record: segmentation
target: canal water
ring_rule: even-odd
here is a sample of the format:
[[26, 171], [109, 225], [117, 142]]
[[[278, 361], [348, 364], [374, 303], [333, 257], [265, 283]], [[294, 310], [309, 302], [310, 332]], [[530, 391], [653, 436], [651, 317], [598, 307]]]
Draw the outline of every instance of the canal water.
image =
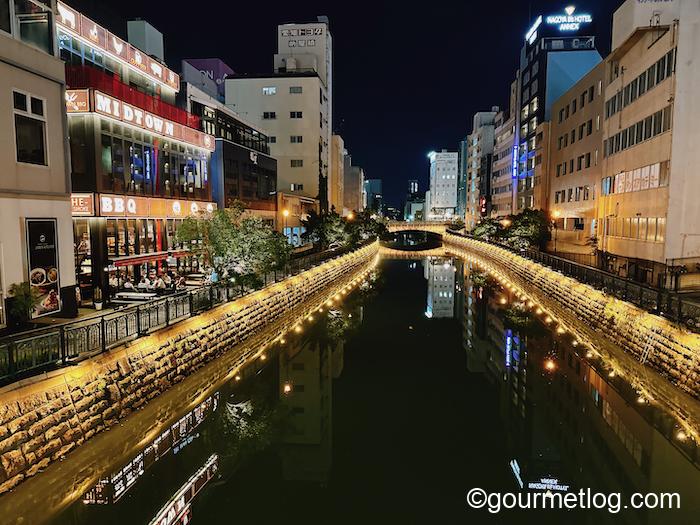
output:
[[[52, 522], [60, 525], [180, 523], [206, 524], [485, 523], [601, 523], [699, 523], [700, 461], [687, 421], [683, 427], [668, 410], [644, 398], [622, 378], [608, 375], [604, 366], [567, 336], [551, 329], [480, 270], [452, 257], [382, 260], [371, 278], [358, 290], [327, 307], [258, 361], [133, 455], [133, 460], [104, 473], [103, 480]], [[578, 494], [582, 489], [606, 494], [621, 493], [618, 514], [602, 510], [503, 510], [497, 514], [467, 507], [467, 493], [476, 487], [489, 492]], [[682, 510], [622, 509], [633, 493], [678, 492]], [[586, 503], [616, 509], [616, 498]], [[663, 381], [650, 373], [649, 381]]]

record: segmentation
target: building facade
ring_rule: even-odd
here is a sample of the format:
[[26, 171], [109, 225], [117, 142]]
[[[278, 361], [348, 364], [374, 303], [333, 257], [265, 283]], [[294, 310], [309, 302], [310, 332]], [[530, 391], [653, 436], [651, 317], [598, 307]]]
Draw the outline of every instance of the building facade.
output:
[[538, 126], [545, 121], [549, 121], [552, 104], [575, 83], [601, 61], [601, 56], [595, 48], [592, 19], [589, 14], [576, 12], [574, 7], [568, 7], [566, 13], [538, 16], [526, 35], [524, 44], [521, 50], [518, 74], [518, 102], [516, 114], [516, 142], [518, 146], [518, 158], [517, 169], [518, 183], [515, 187], [514, 212], [536, 207], [535, 194], [543, 190], [536, 188], [535, 174], [536, 138]]
[[323, 210], [329, 207], [329, 180], [331, 160], [332, 113], [332, 39], [327, 18], [320, 17], [318, 22], [303, 24], [286, 24], [278, 26], [278, 52], [274, 57], [274, 74], [258, 76], [232, 75], [225, 80], [225, 102], [227, 106], [244, 117], [254, 125], [266, 131], [270, 139], [271, 154], [278, 160], [277, 190], [318, 199]]
[[473, 118], [472, 130], [467, 139], [467, 152], [466, 207], [465, 224], [467, 229], [471, 229], [484, 217], [490, 215], [491, 205], [491, 173], [495, 128], [494, 119], [500, 108], [494, 106], [490, 112], [477, 112]]
[[5, 139], [0, 142], [0, 221], [3, 226], [0, 230], [0, 331], [8, 324], [7, 303], [9, 289], [14, 284], [28, 282], [41, 296], [31, 314], [31, 318], [53, 314], [74, 316], [76, 311], [72, 224], [70, 205], [69, 157], [65, 111], [65, 73], [63, 64], [57, 57], [55, 41], [55, 2], [11, 2], [4, 0], [0, 2], [0, 95], [4, 101], [0, 122]]
[[491, 173], [491, 218], [504, 218], [513, 213], [513, 183], [517, 178], [517, 145], [515, 145], [515, 131], [516, 121], [514, 112], [517, 107], [518, 83], [516, 79], [511, 85], [510, 92], [510, 101], [508, 109], [498, 112], [494, 118], [494, 146]]
[[347, 213], [354, 212], [364, 211], [366, 198], [364, 184], [364, 171], [361, 167], [352, 165], [352, 159], [351, 155], [345, 155], [344, 178], [344, 209]]
[[67, 90], [65, 101], [70, 139], [71, 157], [72, 206], [75, 254], [74, 259], [81, 299], [89, 302], [96, 295], [105, 299], [115, 293], [125, 279], [137, 280], [146, 273], [174, 266], [183, 269], [198, 268], [200, 258], [178, 248], [174, 232], [185, 217], [213, 211], [215, 204], [211, 198], [210, 157], [215, 148], [214, 137], [201, 131], [201, 119], [174, 105], [180, 87], [179, 76], [162, 63], [65, 4], [58, 3], [57, 34], [60, 56], [65, 61]]
[[366, 196], [366, 208], [377, 214], [382, 214], [384, 205], [382, 185], [382, 179], [364, 179], [364, 192]]
[[219, 208], [228, 208], [235, 202], [243, 203], [247, 214], [260, 217], [277, 227], [276, 220], [277, 160], [270, 155], [269, 139], [265, 133], [247, 122], [216, 99], [188, 82], [181, 82], [181, 88], [178, 97], [181, 106], [201, 120], [201, 130], [215, 136], [215, 150], [212, 154], [209, 178], [211, 183], [212, 197]]
[[329, 180], [329, 209], [335, 209], [336, 212], [342, 215], [344, 206], [344, 172], [346, 151], [342, 137], [334, 134], [331, 139], [331, 172]]
[[599, 223], [599, 246], [606, 267], [611, 271], [643, 282], [675, 288], [698, 286], [698, 265], [700, 261], [700, 213], [694, 197], [700, 193], [700, 182], [694, 174], [700, 160], [700, 152], [695, 142], [700, 130], [696, 117], [697, 103], [694, 93], [700, 74], [693, 59], [700, 52], [697, 25], [700, 20], [700, 8], [697, 4], [677, 1], [649, 4], [627, 1], [615, 12], [613, 20], [613, 47], [605, 73], [603, 139], [603, 172], [597, 215]]
[[431, 152], [428, 157], [430, 162], [430, 184], [429, 197], [426, 193], [426, 210], [424, 215], [426, 220], [444, 220], [454, 217], [456, 213], [457, 203], [458, 169], [458, 153], [444, 150], [440, 152]]
[[596, 235], [596, 207], [602, 171], [602, 158], [601, 149], [603, 138], [603, 84], [606, 62], [601, 62], [555, 102], [552, 107], [549, 192], [548, 202], [557, 230], [558, 251], [580, 253], [591, 253], [589, 240]]
[[468, 139], [466, 138], [459, 141], [458, 148], [458, 170], [457, 193], [457, 206], [456, 215], [466, 221], [467, 205], [467, 186], [469, 159], [469, 146]]

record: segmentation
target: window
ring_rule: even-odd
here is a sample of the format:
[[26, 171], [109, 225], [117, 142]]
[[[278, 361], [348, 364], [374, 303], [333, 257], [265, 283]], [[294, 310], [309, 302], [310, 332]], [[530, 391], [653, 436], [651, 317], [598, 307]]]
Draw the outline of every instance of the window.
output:
[[589, 152], [585, 154], [585, 168], [590, 168], [591, 164], [591, 153]]
[[271, 144], [275, 144], [276, 142], [276, 136], [269, 136], [268, 141]]
[[263, 95], [275, 95], [277, 91], [276, 88], [277, 87], [263, 87], [262, 89]]
[[291, 136], [290, 138], [290, 142], [293, 143], [302, 143], [303, 141], [303, 136]]
[[290, 186], [291, 191], [303, 191], [304, 187], [303, 184], [293, 183]]
[[302, 112], [300, 111], [291, 111], [290, 114], [290, 118], [295, 119], [295, 118], [299, 119], [302, 118]]
[[292, 94], [300, 94], [304, 91], [303, 90], [302, 86], [290, 86], [289, 89], [289, 93]]
[[263, 119], [265, 120], [269, 120], [276, 119], [276, 112], [264, 112], [263, 115]]
[[303, 159], [291, 159], [290, 164], [291, 167], [294, 168], [298, 168], [303, 167]]
[[16, 158], [18, 162], [40, 165], [49, 165], [46, 153], [46, 133], [45, 100], [17, 91], [13, 91], [13, 101], [15, 126]]

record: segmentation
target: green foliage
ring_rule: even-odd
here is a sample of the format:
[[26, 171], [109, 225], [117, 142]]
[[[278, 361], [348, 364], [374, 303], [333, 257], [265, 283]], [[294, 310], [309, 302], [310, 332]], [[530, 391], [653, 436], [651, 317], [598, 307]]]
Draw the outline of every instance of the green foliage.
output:
[[22, 322], [28, 321], [31, 317], [31, 313], [38, 303], [41, 296], [40, 292], [36, 288], [31, 286], [29, 282], [23, 282], [12, 284], [9, 289], [9, 294], [12, 298], [9, 307], [9, 312], [12, 317]]
[[352, 247], [369, 238], [384, 236], [389, 233], [384, 223], [372, 218], [369, 211], [353, 214], [352, 219], [348, 217], [341, 217], [335, 210], [319, 214], [312, 211], [302, 223], [306, 230], [303, 236], [305, 240], [312, 242], [322, 248]]
[[504, 229], [502, 224], [498, 220], [491, 218], [484, 218], [470, 231], [471, 235], [477, 238], [489, 241], [494, 241], [498, 240], [502, 237]]
[[257, 216], [244, 216], [244, 209], [238, 201], [230, 208], [216, 210], [212, 214], [186, 218], [178, 229], [176, 235], [178, 242], [186, 243], [194, 250], [201, 250], [205, 258], [205, 263], [217, 269], [220, 274], [227, 273], [231, 276], [236, 276], [256, 288], [259, 276], [276, 269], [283, 269], [288, 262], [292, 249], [285, 237]]
[[502, 242], [516, 248], [526, 248], [535, 247], [544, 249], [550, 236], [551, 223], [545, 212], [541, 210], [526, 209], [521, 213], [509, 216], [504, 222], [493, 218], [485, 218], [470, 232], [474, 237], [490, 241]]
[[450, 225], [450, 229], [455, 230], [457, 231], [462, 230], [465, 228], [465, 224], [463, 220], [459, 217], [458, 217], [454, 219], [453, 219]]

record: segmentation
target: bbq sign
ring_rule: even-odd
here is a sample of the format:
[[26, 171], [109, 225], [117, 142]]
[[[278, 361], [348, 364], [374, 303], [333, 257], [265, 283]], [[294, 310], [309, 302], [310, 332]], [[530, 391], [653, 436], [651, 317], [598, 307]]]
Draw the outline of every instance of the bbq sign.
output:
[[31, 313], [32, 319], [61, 311], [59, 272], [57, 245], [57, 219], [50, 219], [26, 219], [25, 223], [27, 247], [28, 279], [30, 285], [38, 294], [39, 298]]

